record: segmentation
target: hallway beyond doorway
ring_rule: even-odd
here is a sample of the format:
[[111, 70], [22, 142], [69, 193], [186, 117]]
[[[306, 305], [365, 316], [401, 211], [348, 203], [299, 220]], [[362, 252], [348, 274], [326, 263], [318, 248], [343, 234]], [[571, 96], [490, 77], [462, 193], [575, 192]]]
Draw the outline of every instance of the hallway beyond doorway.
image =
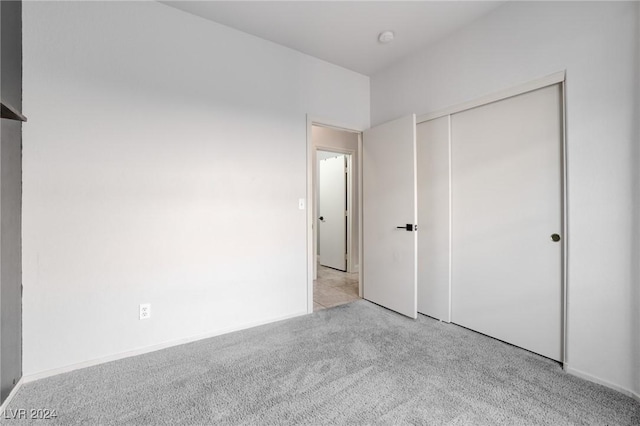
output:
[[358, 273], [348, 273], [323, 266], [317, 265], [318, 278], [314, 282], [313, 308], [314, 312], [324, 309], [348, 303], [359, 299], [358, 292]]

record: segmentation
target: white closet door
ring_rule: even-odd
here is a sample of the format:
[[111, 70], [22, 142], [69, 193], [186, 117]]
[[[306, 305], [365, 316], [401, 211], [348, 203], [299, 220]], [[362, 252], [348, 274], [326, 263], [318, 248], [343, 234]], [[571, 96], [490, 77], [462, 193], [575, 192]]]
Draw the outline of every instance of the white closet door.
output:
[[[364, 298], [378, 304], [412, 318], [417, 318], [417, 237], [413, 227], [416, 223], [417, 216], [416, 171], [416, 134], [415, 115], [411, 115], [371, 128], [363, 133], [363, 270]], [[404, 228], [408, 223], [412, 229]]]
[[320, 261], [321, 265], [344, 271], [346, 271], [346, 204], [347, 198], [346, 183], [347, 185], [345, 155], [339, 155], [335, 157], [319, 160], [319, 205], [320, 209], [319, 228]]
[[562, 152], [562, 118], [560, 85], [555, 85], [452, 115], [452, 321], [461, 325], [556, 360], [562, 360], [562, 243], [553, 241], [552, 234], [561, 234], [562, 224], [561, 156]]
[[418, 221], [420, 225], [418, 236], [418, 312], [446, 321], [450, 321], [450, 292], [449, 279], [450, 237], [449, 196], [450, 192], [449, 159], [449, 115], [418, 124], [417, 129]]

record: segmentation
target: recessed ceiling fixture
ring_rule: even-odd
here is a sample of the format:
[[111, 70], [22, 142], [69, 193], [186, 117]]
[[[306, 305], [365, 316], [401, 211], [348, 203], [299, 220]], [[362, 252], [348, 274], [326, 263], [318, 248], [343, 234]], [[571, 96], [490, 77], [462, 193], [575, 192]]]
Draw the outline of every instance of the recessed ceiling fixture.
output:
[[378, 37], [379, 42], [383, 44], [386, 44], [391, 42], [394, 38], [394, 32], [389, 30], [388, 30], [381, 32]]

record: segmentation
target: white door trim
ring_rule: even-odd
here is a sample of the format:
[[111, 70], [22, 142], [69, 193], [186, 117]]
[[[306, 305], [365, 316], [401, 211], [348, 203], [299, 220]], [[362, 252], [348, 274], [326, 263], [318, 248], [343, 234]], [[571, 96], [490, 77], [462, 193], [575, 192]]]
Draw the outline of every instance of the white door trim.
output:
[[[364, 129], [334, 120], [311, 115], [307, 114], [306, 118], [307, 122], [307, 144], [306, 148], [307, 160], [307, 181], [306, 196], [307, 218], [307, 313], [313, 313], [313, 281], [316, 274], [316, 260], [317, 258], [315, 241], [316, 239], [316, 230], [314, 226], [315, 213], [313, 165], [316, 158], [316, 149], [313, 144], [312, 135], [312, 125], [326, 127], [358, 134], [358, 148], [357, 152], [358, 168], [358, 174], [357, 178], [358, 188], [358, 198], [356, 201], [358, 205], [358, 216], [359, 222], [358, 233], [359, 247], [358, 251], [360, 260], [362, 253], [362, 162], [361, 156], [362, 148], [362, 133]], [[359, 296], [362, 297], [362, 271], [358, 274], [359, 288]], [[324, 150], [339, 152], [334, 148], [325, 148]], [[354, 152], [344, 152], [353, 156]]]
[[568, 177], [567, 136], [567, 123], [566, 119], [567, 115], [566, 102], [566, 81], [564, 77], [560, 83], [561, 87], [561, 107], [562, 117], [561, 121], [562, 125], [561, 156], [561, 186], [562, 198], [561, 202], [562, 212], [562, 222], [561, 226], [562, 236], [562, 259], [561, 263], [562, 271], [562, 307], [563, 311], [562, 318], [562, 355], [563, 369], [567, 370], [569, 361], [568, 354], [568, 332], [569, 322], [568, 311], [569, 277], [568, 272], [569, 252], [568, 237], [569, 233], [568, 216], [569, 203], [568, 194]]
[[564, 82], [566, 72], [563, 70], [538, 79], [527, 82], [495, 93], [489, 94], [473, 100], [437, 111], [418, 116], [416, 120], [416, 124], [453, 114], [477, 107], [532, 91], [555, 84]]

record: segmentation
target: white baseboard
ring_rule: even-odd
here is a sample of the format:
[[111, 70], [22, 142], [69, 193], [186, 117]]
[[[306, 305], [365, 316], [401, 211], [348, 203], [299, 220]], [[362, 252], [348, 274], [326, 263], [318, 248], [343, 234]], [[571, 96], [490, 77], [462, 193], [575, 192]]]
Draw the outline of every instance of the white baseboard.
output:
[[4, 418], [5, 411], [9, 404], [20, 388], [24, 382], [23, 377], [19, 379], [19, 380], [11, 391], [10, 393], [0, 407], [0, 418]]
[[306, 311], [302, 312], [244, 324], [240, 326], [226, 328], [203, 334], [170, 341], [162, 343], [115, 354], [65, 366], [26, 375], [22, 377], [21, 382], [26, 383], [68, 372], [101, 364], [126, 358], [140, 355], [176, 346], [201, 340], [233, 332], [280, 321], [309, 314]]
[[626, 395], [631, 397], [640, 402], [640, 394], [633, 391], [612, 383], [606, 380], [602, 379], [598, 377], [582, 371], [573, 368], [569, 366], [565, 363], [563, 367], [565, 371], [569, 374], [579, 377], [592, 382], [597, 383], [615, 390]]

